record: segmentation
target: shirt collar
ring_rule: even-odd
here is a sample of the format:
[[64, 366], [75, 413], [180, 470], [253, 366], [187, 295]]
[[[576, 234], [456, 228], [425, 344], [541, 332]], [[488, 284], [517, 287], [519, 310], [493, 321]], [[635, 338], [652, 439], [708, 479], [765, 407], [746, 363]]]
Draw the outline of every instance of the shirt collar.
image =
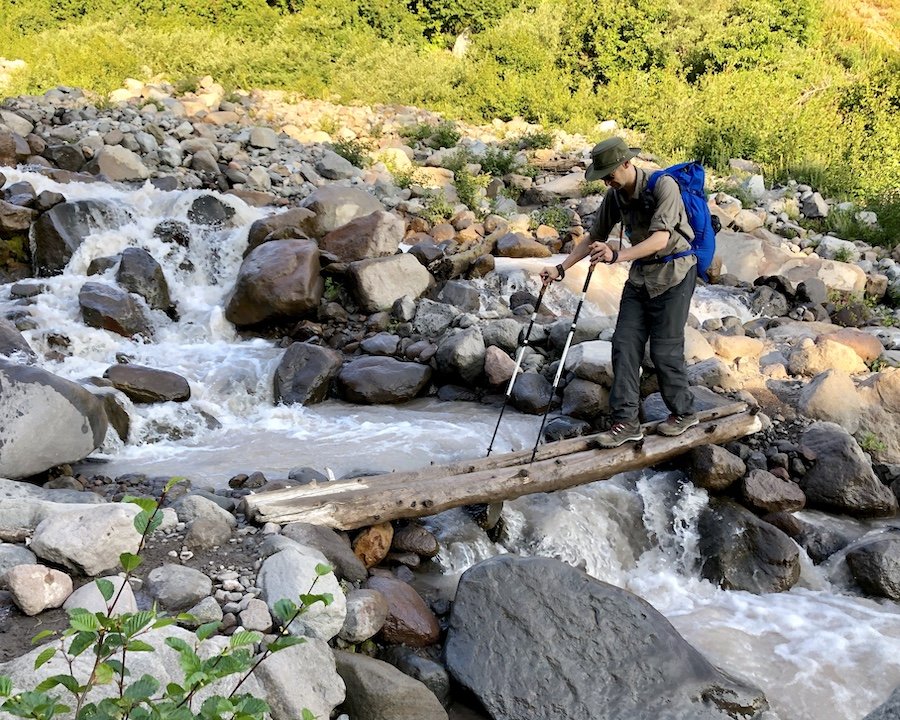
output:
[[648, 174], [644, 169], [635, 166], [636, 178], [634, 193], [630, 196], [626, 197], [623, 193], [619, 192], [620, 201], [621, 200], [626, 203], [631, 203], [639, 198], [646, 188], [649, 178]]

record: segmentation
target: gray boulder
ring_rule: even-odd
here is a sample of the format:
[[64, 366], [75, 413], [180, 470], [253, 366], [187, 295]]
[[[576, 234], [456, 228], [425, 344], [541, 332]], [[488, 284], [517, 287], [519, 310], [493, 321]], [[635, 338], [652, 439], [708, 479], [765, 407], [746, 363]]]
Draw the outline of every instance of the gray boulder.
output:
[[413, 322], [414, 328], [417, 333], [429, 338], [435, 338], [441, 335], [461, 313], [458, 309], [445, 303], [437, 302], [424, 298], [419, 303], [415, 311]]
[[408, 676], [390, 664], [360, 654], [334, 651], [337, 670], [346, 684], [346, 699], [342, 708], [352, 717], [370, 720], [447, 720], [447, 713], [433, 693], [422, 683]]
[[82, 200], [58, 204], [40, 216], [33, 226], [32, 241], [32, 260], [34, 271], [37, 276], [51, 276], [61, 273], [76, 250], [87, 236], [97, 231], [110, 228], [127, 222], [130, 218], [126, 211], [110, 203], [97, 200]]
[[440, 342], [435, 356], [438, 372], [445, 376], [453, 378], [458, 377], [468, 383], [473, 383], [483, 373], [485, 357], [485, 343], [479, 327], [474, 326], [469, 328], [449, 334]]
[[649, 603], [623, 589], [595, 580], [583, 572], [551, 558], [499, 556], [475, 565], [463, 574], [458, 587], [445, 645], [446, 663], [453, 677], [476, 696], [494, 720], [522, 720], [540, 718], [559, 720], [725, 720], [733, 717], [758, 718], [768, 705], [761, 691], [724, 674], [705, 659]]
[[537, 372], [524, 372], [516, 380], [511, 395], [511, 403], [519, 411], [530, 414], [541, 414], [545, 412], [552, 398], [552, 384]]
[[0, 542], [0, 577], [8, 570], [19, 565], [29, 565], [36, 564], [37, 559], [35, 555], [25, 547], [21, 545]]
[[750, 471], [741, 481], [741, 495], [746, 505], [760, 512], [791, 512], [799, 510], [805, 506], [805, 495], [796, 483], [780, 478], [765, 470], [757, 468]]
[[317, 549], [325, 556], [333, 568], [337, 577], [356, 583], [364, 581], [367, 577], [368, 573], [362, 561], [354, 554], [349, 541], [346, 537], [327, 527], [301, 522], [296, 522], [285, 525], [282, 531], [282, 535], [302, 545]]
[[342, 355], [334, 350], [307, 343], [295, 342], [286, 349], [274, 375], [274, 403], [293, 404], [298, 403], [306, 405], [318, 403], [326, 399], [332, 381], [340, 370], [343, 360]]
[[703, 445], [691, 451], [689, 455], [691, 463], [691, 473], [690, 478], [697, 487], [718, 491], [726, 489], [746, 472], [746, 466], [743, 460], [727, 450], [717, 445]]
[[[508, 353], [515, 353], [518, 348], [520, 335], [523, 330], [523, 326], [520, 321], [514, 318], [505, 318], [486, 322], [481, 328], [485, 346], [495, 345]], [[536, 334], [533, 328], [532, 335]]]
[[355, 284], [356, 294], [362, 309], [367, 312], [374, 312], [391, 309], [395, 301], [405, 296], [416, 298], [423, 294], [434, 282], [430, 273], [412, 256], [407, 253], [385, 257], [357, 261], [350, 264], [350, 274]]
[[75, 462], [84, 458], [103, 443], [108, 426], [107, 418], [102, 401], [81, 386], [38, 368], [19, 365], [0, 359], [0, 457], [0, 477], [15, 479], [30, 476], [60, 464]]
[[727, 589], [746, 590], [757, 594], [788, 591], [800, 577], [799, 549], [784, 533], [772, 525], [763, 521], [733, 501], [714, 498], [701, 514], [698, 525], [700, 540], [699, 548], [702, 560], [701, 575]]
[[111, 331], [125, 337], [140, 335], [152, 337], [153, 333], [151, 324], [141, 304], [130, 294], [119, 288], [95, 282], [87, 282], [81, 288], [78, 298], [83, 320], [88, 326]]
[[900, 601], [900, 535], [893, 535], [870, 542], [850, 550], [846, 556], [848, 565], [855, 580], [867, 594]]
[[315, 214], [315, 219], [309, 222], [308, 228], [314, 238], [319, 238], [355, 219], [383, 209], [381, 203], [373, 196], [361, 189], [331, 185], [324, 185], [305, 198], [301, 205]]
[[0, 317], [0, 356], [10, 356], [18, 353], [27, 361], [35, 360], [36, 356], [26, 340], [13, 323]]
[[363, 404], [394, 404], [413, 399], [426, 387], [431, 377], [432, 371], [429, 366], [413, 362], [405, 362], [388, 357], [364, 356], [351, 361], [343, 367], [338, 376], [338, 387], [344, 398], [351, 402]]
[[323, 250], [334, 255], [344, 262], [356, 261], [371, 258], [395, 255], [405, 235], [405, 222], [398, 216], [380, 209], [368, 215], [357, 218], [325, 235], [320, 244]]
[[805, 475], [800, 478], [800, 486], [806, 495], [808, 507], [860, 517], [894, 516], [898, 510], [897, 496], [879, 480], [855, 439], [838, 425], [826, 422], [818, 422], [807, 428], [802, 437], [802, 442], [816, 453], [816, 459]]
[[197, 570], [185, 566], [170, 564], [165, 564], [150, 571], [142, 588], [165, 609], [173, 611], [184, 611], [196, 605], [199, 601], [211, 595], [212, 591], [212, 582], [208, 576]]
[[119, 265], [116, 274], [116, 280], [125, 289], [142, 297], [150, 308], [169, 313], [174, 312], [167, 282], [160, 264], [145, 249], [129, 247], [122, 251]]
[[317, 161], [315, 167], [317, 172], [323, 177], [332, 180], [337, 180], [353, 178], [362, 174], [361, 170], [355, 166], [345, 158], [333, 151], [326, 149], [322, 151], [322, 157]]
[[247, 326], [278, 318], [294, 318], [310, 312], [317, 307], [324, 291], [324, 282], [320, 275], [320, 257], [317, 245], [309, 240], [290, 239], [266, 242], [253, 250], [244, 260], [239, 270], [237, 281], [226, 303], [226, 318], [237, 326]]
[[190, 386], [187, 380], [176, 373], [132, 364], [118, 364], [109, 367], [102, 376], [112, 381], [114, 387], [129, 397], [135, 403], [151, 403], [171, 401], [182, 402], [189, 400], [191, 396]]
[[897, 687], [885, 702], [863, 718], [863, 720], [900, 720], [900, 687]]
[[282, 213], [257, 220], [251, 225], [248, 235], [248, 246], [245, 252], [245, 256], [255, 248], [270, 239], [286, 239], [290, 238], [301, 239], [308, 237], [311, 232], [311, 225], [315, 218], [315, 213], [305, 208], [293, 208]]
[[609, 390], [599, 384], [579, 378], [575, 378], [566, 385], [563, 396], [562, 413], [579, 419], [592, 420], [609, 410]]

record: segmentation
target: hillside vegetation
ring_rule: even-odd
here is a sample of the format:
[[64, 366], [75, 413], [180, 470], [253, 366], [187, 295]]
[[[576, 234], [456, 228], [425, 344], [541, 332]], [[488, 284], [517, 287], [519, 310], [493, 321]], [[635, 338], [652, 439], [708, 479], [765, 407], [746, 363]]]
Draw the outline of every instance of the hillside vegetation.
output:
[[[0, 0], [4, 32], [0, 38], [0, 57], [25, 59], [28, 68], [16, 75], [7, 93], [36, 93], [61, 83], [106, 92], [121, 85], [123, 78], [162, 74], [175, 83], [208, 73], [227, 86], [277, 88], [342, 102], [401, 103], [431, 108], [452, 117], [475, 122], [515, 116], [597, 137], [596, 122], [609, 118], [639, 133], [644, 146], [665, 160], [696, 158], [721, 169], [732, 156], [761, 162], [770, 180], [792, 176], [834, 196], [860, 199], [900, 226], [900, 0], [620, 0], [612, 4], [589, 0], [81, 0]], [[463, 56], [449, 52], [462, 32], [469, 45]]]

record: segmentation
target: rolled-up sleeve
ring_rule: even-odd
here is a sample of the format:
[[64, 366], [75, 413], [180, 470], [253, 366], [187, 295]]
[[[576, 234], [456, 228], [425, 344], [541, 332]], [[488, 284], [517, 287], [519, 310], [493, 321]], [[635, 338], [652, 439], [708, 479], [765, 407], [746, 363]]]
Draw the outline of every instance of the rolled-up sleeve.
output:
[[619, 207], [614, 194], [615, 190], [612, 188], [608, 188], [600, 207], [597, 212], [590, 231], [590, 239], [595, 240], [606, 241], [615, 225], [620, 219], [621, 215]]
[[657, 183], [654, 189], [654, 193], [656, 201], [656, 209], [652, 217], [649, 229], [650, 234], [657, 231], [667, 231], [675, 238], [678, 228], [692, 238], [693, 234], [686, 217], [679, 187], [676, 181], [670, 177], [664, 175]]

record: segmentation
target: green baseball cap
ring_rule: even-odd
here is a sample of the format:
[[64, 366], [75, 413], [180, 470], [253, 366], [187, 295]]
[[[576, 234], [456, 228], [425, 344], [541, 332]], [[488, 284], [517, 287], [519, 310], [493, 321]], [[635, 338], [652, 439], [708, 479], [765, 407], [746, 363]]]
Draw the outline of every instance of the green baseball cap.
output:
[[641, 148], [629, 148], [621, 138], [613, 137], [602, 141], [593, 147], [591, 152], [592, 162], [585, 172], [585, 178], [590, 181], [603, 179], [623, 163], [639, 154]]

